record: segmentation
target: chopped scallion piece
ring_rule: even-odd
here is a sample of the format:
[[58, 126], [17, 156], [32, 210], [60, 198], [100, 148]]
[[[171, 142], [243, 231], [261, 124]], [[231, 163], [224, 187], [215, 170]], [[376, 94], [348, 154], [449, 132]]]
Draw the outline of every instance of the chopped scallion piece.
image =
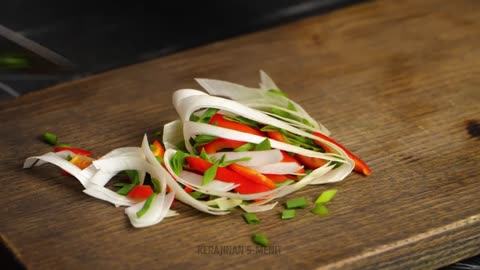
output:
[[265, 236], [259, 233], [254, 233], [252, 236], [252, 238], [253, 242], [259, 245], [266, 247], [269, 245], [269, 239]]
[[139, 176], [138, 171], [134, 170], [127, 170], [125, 171], [128, 177], [131, 181], [134, 184], [138, 184], [139, 182]]
[[258, 128], [258, 126], [256, 122], [247, 118], [240, 116], [228, 116], [226, 115], [222, 117], [226, 120], [228, 120], [244, 124], [254, 128]]
[[235, 152], [243, 152], [248, 151], [252, 149], [256, 146], [256, 144], [250, 143], [246, 143], [238, 147], [233, 150]]
[[270, 141], [268, 138], [264, 140], [257, 145], [255, 146], [254, 150], [257, 151], [269, 150], [273, 149], [271, 147]]
[[308, 204], [305, 198], [297, 198], [295, 199], [291, 199], [286, 202], [286, 207], [289, 209], [301, 208], [305, 208]]
[[157, 147], [155, 145], [151, 144], [149, 146], [152, 151], [155, 151]]
[[180, 175], [180, 174], [183, 170], [183, 165], [185, 161], [185, 153], [184, 153], [181, 151], [177, 151], [172, 157], [170, 163], [171, 161], [171, 166], [173, 171], [176, 175]]
[[329, 215], [329, 211], [327, 207], [325, 205], [321, 204], [316, 204], [314, 208], [311, 211], [312, 213], [323, 216], [327, 216]]
[[282, 213], [281, 218], [284, 219], [293, 219], [296, 215], [296, 210], [294, 209], [286, 209], [288, 210], [283, 210]]
[[45, 132], [43, 135], [43, 140], [47, 143], [51, 145], [55, 145], [57, 142], [57, 135], [54, 134], [49, 132]]
[[208, 123], [213, 116], [220, 110], [218, 109], [212, 108], [208, 108], [198, 119], [196, 122], [204, 123]]
[[208, 195], [200, 192], [198, 191], [193, 191], [188, 194], [195, 199], [202, 199], [208, 197]]
[[275, 95], [286, 97], [288, 97], [288, 95], [284, 92], [280, 90], [276, 89], [271, 89], [267, 90], [267, 92]]
[[116, 183], [112, 185], [115, 187], [123, 187], [127, 185], [129, 185], [129, 183], [125, 183], [121, 182], [120, 183]]
[[73, 159], [71, 155], [69, 153], [66, 158], [67, 161], [71, 161]]
[[248, 224], [259, 224], [260, 222], [259, 218], [253, 213], [244, 213], [243, 216], [245, 220]]
[[133, 183], [130, 184], [124, 185], [124, 186], [116, 192], [119, 194], [125, 196], [137, 185]]
[[149, 209], [155, 197], [155, 194], [151, 194], [146, 200], [142, 208], [136, 214], [137, 218], [141, 218]]
[[319, 197], [316, 199], [315, 204], [321, 204], [326, 203], [332, 200], [332, 199], [335, 195], [337, 192], [337, 190], [335, 189], [329, 189], [331, 190], [327, 190], [321, 193]]
[[244, 161], [248, 161], [252, 159], [251, 157], [242, 157], [242, 158], [220, 162], [219, 161], [219, 165], [220, 167], [224, 167], [238, 162]]
[[219, 164], [218, 163], [214, 163], [212, 166], [205, 171], [202, 180], [202, 186], [206, 185], [214, 180], [214, 179], [216, 175]]
[[206, 161], [211, 162], [212, 162], [210, 158], [206, 152], [204, 148], [203, 147], [200, 154], [200, 158], [201, 158]]
[[279, 131], [279, 128], [273, 126], [267, 125], [260, 129], [263, 132], [268, 132]]
[[161, 186], [159, 180], [154, 178], [151, 178], [151, 184], [152, 182], [154, 192], [157, 193], [157, 194], [161, 192]]

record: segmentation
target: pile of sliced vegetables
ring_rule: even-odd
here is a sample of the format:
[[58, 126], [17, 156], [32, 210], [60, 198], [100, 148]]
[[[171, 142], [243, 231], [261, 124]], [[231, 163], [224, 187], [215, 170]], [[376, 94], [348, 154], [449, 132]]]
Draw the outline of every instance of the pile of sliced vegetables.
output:
[[[208, 93], [191, 89], [177, 90], [173, 96], [173, 104], [180, 118], [163, 126], [163, 144], [156, 140], [149, 144], [146, 135], [140, 147], [130, 147], [118, 148], [96, 159], [89, 151], [64, 145], [57, 145], [52, 153], [27, 158], [24, 164], [25, 168], [51, 163], [61, 168], [65, 174], [75, 177], [84, 187], [84, 193], [119, 206], [127, 206], [125, 212], [134, 227], [144, 227], [159, 223], [166, 217], [177, 215], [171, 208], [174, 198], [203, 212], [215, 215], [223, 215], [238, 207], [249, 213], [271, 210], [276, 204], [275, 200], [308, 185], [329, 183], [343, 180], [354, 170], [366, 175], [372, 173], [365, 163], [331, 138], [328, 130], [314, 119], [298, 104], [286, 96], [265, 73], [261, 72], [260, 88], [250, 88], [228, 82], [206, 79], [196, 80]], [[45, 133], [45, 140], [55, 146], [58, 138], [51, 133]], [[109, 184], [112, 179], [118, 179], [119, 174], [127, 177], [126, 181]], [[289, 219], [295, 216], [295, 211], [285, 211], [282, 218]], [[248, 215], [244, 217], [255, 223], [254, 216]], [[299, 204], [304, 202], [292, 201], [291, 204]]]

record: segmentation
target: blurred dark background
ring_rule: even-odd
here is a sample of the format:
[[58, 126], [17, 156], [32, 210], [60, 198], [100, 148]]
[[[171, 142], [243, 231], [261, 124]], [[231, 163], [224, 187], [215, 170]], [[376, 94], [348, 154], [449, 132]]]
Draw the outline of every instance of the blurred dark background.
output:
[[[16, 33], [31, 40], [64, 57], [63, 59], [53, 57], [56, 61], [42, 59], [18, 48], [12, 52], [15, 43], [0, 37], [0, 87], [4, 89], [0, 94], [0, 98], [28, 92], [47, 87], [58, 83], [75, 79], [115, 68], [155, 58], [193, 47], [282, 24], [307, 16], [324, 12], [359, 2], [359, 0], [274, 0], [252, 1], [237, 0], [221, 1], [160, 1], [153, 3], [142, 1], [129, 1], [125, 3], [114, 1], [75, 1], [45, 0], [41, 1], [23, 0], [3, 0], [0, 7], [0, 24]], [[73, 67], [61, 68], [68, 65], [67, 59]], [[27, 53], [27, 61], [21, 58]], [[4, 64], [2, 69], [2, 54]]]
[[[125, 3], [114, 1], [75, 1], [45, 0], [41, 1], [25, 0], [3, 0], [0, 4], [0, 99], [10, 98], [57, 84], [127, 65], [144, 61], [212, 42], [264, 29], [305, 17], [318, 14], [361, 2], [363, 0], [272, 0], [252, 1], [238, 0], [216, 1], [158, 1], [154, 4], [142, 1], [129, 1]], [[0, 259], [3, 269], [23, 269], [15, 261], [4, 245], [0, 243]], [[480, 260], [478, 256], [442, 269], [480, 269]]]

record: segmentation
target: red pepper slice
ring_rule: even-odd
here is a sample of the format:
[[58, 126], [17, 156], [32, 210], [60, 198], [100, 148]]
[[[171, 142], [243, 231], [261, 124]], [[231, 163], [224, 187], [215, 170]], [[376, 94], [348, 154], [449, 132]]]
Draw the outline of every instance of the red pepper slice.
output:
[[163, 159], [165, 151], [163, 147], [159, 142], [158, 140], [154, 140], [152, 144], [155, 146], [155, 149], [152, 150], [152, 153], [157, 157], [162, 157]]
[[328, 161], [318, 158], [311, 157], [299, 154], [295, 154], [295, 158], [308, 168], [312, 169], [316, 169], [326, 164], [327, 162]]
[[150, 195], [154, 194], [154, 192], [151, 186], [147, 185], [137, 185], [127, 194], [128, 197], [137, 198], [147, 199]]
[[299, 180], [292, 175], [288, 175], [272, 174], [263, 174], [274, 182], [276, 183], [280, 183], [284, 182], [288, 180], [295, 180], [293, 181]]
[[262, 132], [247, 125], [233, 121], [225, 119], [224, 115], [217, 113], [210, 119], [209, 124], [215, 124], [220, 127], [228, 128], [234, 130], [252, 134], [260, 136], [265, 136]]
[[[284, 151], [281, 151], [281, 152], [283, 156], [283, 160], [282, 158], [281, 162], [294, 162], [301, 166], [303, 165], [295, 158], [291, 156]], [[303, 168], [299, 169], [301, 170], [296, 171], [296, 173], [305, 173], [305, 169]]]
[[[371, 170], [366, 163], [359, 158], [340, 144], [331, 138], [325, 135], [318, 132], [313, 132], [313, 136], [314, 135], [321, 138], [334, 144], [340, 148], [355, 162], [355, 166], [354, 170], [360, 173], [362, 173], [366, 176], [370, 175], [372, 172]], [[328, 146], [317, 140], [315, 140], [315, 143], [325, 149], [328, 149]]]
[[242, 176], [246, 178], [259, 184], [265, 185], [270, 188], [273, 189], [275, 188], [275, 182], [274, 182], [270, 179], [264, 175], [257, 171], [248, 167], [238, 164], [232, 164], [228, 166], [228, 168]]
[[[318, 158], [310, 157], [303, 155], [299, 154], [295, 154], [295, 159], [308, 168], [312, 169], [316, 169], [326, 164], [326, 161], [322, 159]], [[286, 143], [290, 143], [288, 141], [281, 132], [277, 131], [269, 131], [271, 132], [267, 132], [268, 137], [275, 140]], [[285, 154], [284, 157], [285, 159]]]
[[201, 152], [201, 149], [204, 148], [207, 154], [213, 154], [220, 150], [227, 148], [235, 149], [236, 148], [241, 146], [246, 143], [245, 142], [227, 139], [222, 138], [218, 138], [204, 145], [198, 147], [197, 151]]
[[[258, 184], [246, 178], [227, 168], [223, 167], [218, 167], [215, 178], [216, 179], [226, 182], [231, 183], [240, 184], [235, 190], [242, 194], [249, 194], [263, 192], [267, 191], [272, 189], [264, 185]], [[213, 164], [198, 157], [189, 156], [185, 158], [191, 169], [195, 170], [199, 172], [204, 173]]]
[[79, 155], [87, 156], [91, 156], [92, 154], [91, 152], [83, 149], [71, 147], [55, 147], [54, 150], [54, 152], [58, 152], [67, 150]]

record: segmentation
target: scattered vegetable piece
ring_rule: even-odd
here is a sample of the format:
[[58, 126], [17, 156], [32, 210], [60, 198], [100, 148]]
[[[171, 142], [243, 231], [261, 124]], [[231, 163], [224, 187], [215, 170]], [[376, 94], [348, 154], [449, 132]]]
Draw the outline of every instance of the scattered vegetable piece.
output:
[[129, 191], [127, 196], [134, 198], [140, 198], [145, 199], [151, 196], [154, 192], [151, 187], [152, 186], [146, 185], [138, 185]]
[[328, 216], [329, 214], [328, 208], [323, 204], [316, 204], [314, 208], [311, 211], [312, 213], [323, 216]]
[[286, 205], [287, 209], [303, 208], [307, 208], [306, 207], [308, 204], [305, 198], [295, 198], [297, 199], [293, 199], [287, 200]]
[[118, 192], [115, 193], [125, 196], [127, 196], [130, 191], [137, 185], [133, 183], [125, 185], [123, 187], [116, 191]]
[[329, 189], [331, 190], [327, 190], [321, 193], [319, 197], [316, 199], [315, 204], [321, 204], [326, 203], [332, 200], [335, 195], [337, 192], [337, 190], [335, 189]]
[[54, 134], [49, 132], [45, 132], [43, 135], [43, 140], [47, 143], [51, 145], [55, 145], [57, 142], [57, 135]]
[[269, 245], [269, 239], [265, 236], [259, 233], [254, 233], [252, 236], [252, 238], [253, 242], [259, 245], [266, 247]]
[[141, 218], [142, 216], [146, 214], [146, 212], [150, 209], [153, 199], [154, 201], [155, 195], [156, 194], [151, 194], [146, 200], [143, 206], [136, 214], [137, 218]]
[[283, 210], [282, 213], [281, 218], [284, 219], [291, 219], [295, 218], [296, 214], [296, 210], [294, 209], [285, 209], [287, 210]]
[[259, 224], [260, 222], [259, 218], [253, 213], [244, 213], [243, 216], [245, 220], [248, 224]]

